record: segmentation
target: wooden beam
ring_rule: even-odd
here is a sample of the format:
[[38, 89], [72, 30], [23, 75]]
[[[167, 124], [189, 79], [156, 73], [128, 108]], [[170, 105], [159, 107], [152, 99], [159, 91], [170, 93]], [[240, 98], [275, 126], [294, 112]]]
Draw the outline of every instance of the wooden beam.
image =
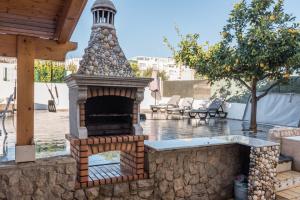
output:
[[17, 55], [17, 48], [16, 36], [12, 35], [1, 35], [0, 33], [0, 56], [9, 57], [16, 57]]
[[50, 40], [40, 39], [36, 39], [36, 44], [37, 42], [36, 49], [36, 59], [50, 60], [61, 61], [65, 61], [66, 54], [70, 51], [76, 50], [77, 48], [77, 43], [69, 42], [68, 42], [61, 44], [56, 41]]
[[16, 136], [17, 140], [16, 146], [20, 146], [31, 145], [33, 141], [34, 133], [34, 69], [35, 47], [35, 41], [33, 38], [21, 36], [17, 36], [17, 61], [18, 59], [17, 75], [17, 132]]
[[[56, 41], [38, 38], [32, 37], [25, 37], [35, 41], [35, 59], [50, 60], [60, 61], [64, 61], [65, 59], [66, 54], [70, 51], [75, 50], [77, 47], [77, 43], [69, 42], [63, 43], [65, 44], [60, 44]], [[17, 50], [16, 46], [17, 42], [17, 36], [13, 35], [1, 35], [0, 33], [0, 56], [13, 57], [17, 57]]]
[[55, 34], [54, 35], [54, 39], [58, 39], [59, 44], [60, 43], [64, 43], [70, 40], [72, 34], [81, 15], [84, 9], [87, 2], [87, 0], [66, 0], [64, 8], [59, 17]]

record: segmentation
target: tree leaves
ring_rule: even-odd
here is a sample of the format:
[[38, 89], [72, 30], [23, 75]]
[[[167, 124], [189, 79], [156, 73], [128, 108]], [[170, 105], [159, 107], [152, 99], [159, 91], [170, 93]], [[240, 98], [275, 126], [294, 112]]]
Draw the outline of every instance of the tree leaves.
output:
[[59, 64], [55, 62], [49, 61], [36, 61], [35, 64], [34, 69], [35, 67], [35, 81], [38, 82], [50, 82], [59, 83], [63, 82], [63, 80], [66, 74], [66, 70], [64, 65], [63, 64]]
[[283, 79], [292, 74], [299, 68], [300, 64], [299, 54], [300, 50], [300, 35], [299, 24], [294, 22], [295, 18], [292, 15], [285, 13], [283, 8], [284, 0], [263, 0], [253, 0], [249, 4], [244, 0], [235, 5], [229, 16], [229, 18], [221, 33], [222, 38], [216, 45], [199, 44], [199, 34], [195, 34], [181, 35], [177, 28], [177, 32], [181, 40], [178, 44], [177, 48], [172, 47], [165, 38], [165, 42], [173, 52], [173, 56], [178, 63], [184, 64], [196, 69], [199, 74], [207, 77], [212, 82], [224, 79], [236, 79], [236, 77], [246, 82], [252, 82], [252, 80], [261, 80], [268, 79], [272, 80]]

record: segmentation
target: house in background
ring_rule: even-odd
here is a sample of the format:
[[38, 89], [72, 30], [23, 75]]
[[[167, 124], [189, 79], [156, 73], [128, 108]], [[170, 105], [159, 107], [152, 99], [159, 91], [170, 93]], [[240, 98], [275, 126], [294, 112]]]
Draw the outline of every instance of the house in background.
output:
[[136, 57], [130, 58], [130, 61], [134, 61], [137, 62], [137, 63], [139, 70], [144, 71], [148, 69], [151, 69], [161, 71], [159, 72], [165, 71], [167, 76], [168, 76], [168, 80], [194, 80], [195, 75], [195, 71], [186, 66], [178, 66], [173, 58], [155, 57], [138, 56]]

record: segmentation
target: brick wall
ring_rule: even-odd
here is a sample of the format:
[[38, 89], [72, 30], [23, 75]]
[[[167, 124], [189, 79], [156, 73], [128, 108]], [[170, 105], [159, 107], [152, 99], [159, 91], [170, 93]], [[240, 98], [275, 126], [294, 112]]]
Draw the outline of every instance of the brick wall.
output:
[[[70, 135], [67, 135], [67, 139], [70, 141], [71, 147], [71, 153], [72, 157], [76, 160], [77, 164], [77, 174], [78, 188], [80, 187], [84, 188], [88, 187], [101, 185], [135, 180], [147, 178], [148, 176], [144, 169], [144, 140], [148, 138], [148, 136], [142, 135], [130, 135], [118, 136], [96, 137], [90, 137], [87, 139], [79, 139], [75, 138]], [[88, 157], [94, 154], [102, 153], [109, 151], [120, 151], [120, 166], [122, 171], [126, 171], [126, 174], [121, 172], [117, 175], [113, 175], [99, 179], [92, 179], [89, 175], [89, 168]]]

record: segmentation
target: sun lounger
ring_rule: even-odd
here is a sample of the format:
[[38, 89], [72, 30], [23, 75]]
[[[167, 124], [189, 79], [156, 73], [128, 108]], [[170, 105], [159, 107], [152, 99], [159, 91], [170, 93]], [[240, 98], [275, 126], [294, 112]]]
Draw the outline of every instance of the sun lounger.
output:
[[167, 113], [170, 114], [176, 114], [180, 113], [178, 114], [184, 115], [185, 112], [192, 109], [192, 107], [194, 99], [192, 98], [183, 98], [179, 103], [179, 107], [171, 108], [167, 108]]
[[169, 109], [170, 108], [174, 108], [178, 107], [179, 101], [180, 101], [180, 97], [179, 95], [175, 95], [173, 96], [172, 96], [168, 102], [166, 104], [152, 105], [150, 107], [152, 111], [152, 112], [156, 112]]
[[227, 116], [227, 112], [224, 111], [223, 106], [224, 100], [218, 99], [214, 99], [206, 109], [200, 108], [202, 109], [193, 109], [189, 111], [189, 114], [190, 118], [196, 118], [197, 114], [199, 116], [200, 120], [206, 120], [208, 116], [209, 117], [212, 118], [217, 117], [226, 118]]

